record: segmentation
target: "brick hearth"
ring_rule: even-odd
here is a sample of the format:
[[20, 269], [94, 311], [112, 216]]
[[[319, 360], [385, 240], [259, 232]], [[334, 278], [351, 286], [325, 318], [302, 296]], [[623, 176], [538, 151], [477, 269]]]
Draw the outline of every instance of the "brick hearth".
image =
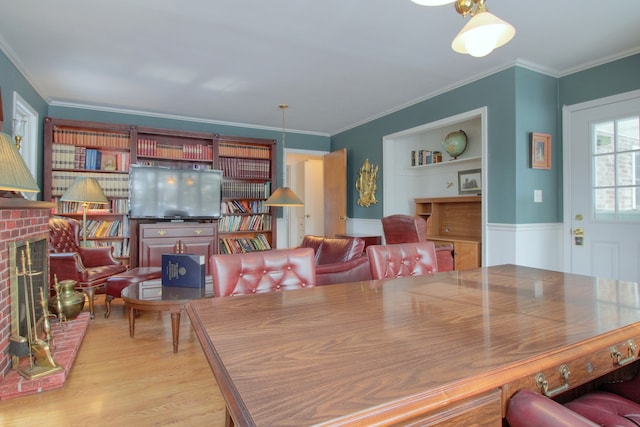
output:
[[[88, 312], [83, 312], [75, 319], [67, 322], [62, 330], [60, 323], [56, 321], [51, 323], [51, 331], [54, 341], [51, 353], [54, 360], [64, 370], [33, 380], [28, 380], [21, 376], [17, 370], [11, 370], [0, 384], [0, 401], [8, 399], [55, 389], [62, 387], [76, 357], [89, 324], [90, 316]], [[21, 359], [21, 366], [29, 365], [26, 357]]]

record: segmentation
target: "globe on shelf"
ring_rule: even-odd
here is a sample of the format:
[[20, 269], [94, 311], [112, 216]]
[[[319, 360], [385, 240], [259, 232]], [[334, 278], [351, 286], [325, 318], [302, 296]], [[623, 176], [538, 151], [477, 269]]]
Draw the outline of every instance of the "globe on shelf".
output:
[[464, 152], [467, 146], [467, 137], [466, 133], [462, 130], [458, 130], [450, 133], [445, 137], [443, 144], [445, 150], [454, 160]]

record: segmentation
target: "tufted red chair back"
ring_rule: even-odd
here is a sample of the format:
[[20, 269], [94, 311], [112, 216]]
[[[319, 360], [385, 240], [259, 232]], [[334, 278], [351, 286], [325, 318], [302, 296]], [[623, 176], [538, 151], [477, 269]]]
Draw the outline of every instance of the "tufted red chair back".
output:
[[365, 242], [363, 239], [355, 238], [330, 238], [319, 236], [305, 235], [299, 247], [310, 247], [314, 249], [315, 255], [315, 261], [316, 265], [322, 265], [340, 263], [344, 263], [362, 255], [364, 250]]
[[422, 242], [418, 243], [407, 243], [391, 245], [372, 245], [367, 247], [367, 253], [369, 260], [371, 272], [373, 279], [381, 279], [388, 278], [424, 275], [437, 272], [438, 271], [435, 247], [432, 242]]
[[427, 241], [427, 223], [423, 218], [400, 214], [386, 216], [381, 219], [386, 244], [413, 243]]
[[249, 294], [312, 287], [316, 285], [314, 255], [313, 248], [296, 248], [294, 249], [286, 249], [235, 254], [219, 254], [210, 256], [210, 269], [213, 281], [214, 295], [218, 297]]
[[63, 253], [80, 252], [79, 249], [80, 231], [81, 225], [77, 220], [69, 218], [63, 218], [51, 217], [49, 220], [49, 253]]

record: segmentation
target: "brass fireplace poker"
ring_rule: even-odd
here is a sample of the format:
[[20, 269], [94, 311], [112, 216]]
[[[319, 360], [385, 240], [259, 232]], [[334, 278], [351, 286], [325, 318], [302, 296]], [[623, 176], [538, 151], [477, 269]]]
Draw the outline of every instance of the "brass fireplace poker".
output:
[[[27, 340], [30, 348], [29, 361], [29, 365], [19, 369], [19, 373], [24, 377], [30, 380], [39, 378], [46, 375], [62, 370], [63, 368], [54, 362], [48, 343], [38, 337], [37, 330], [35, 303], [33, 288], [33, 276], [43, 272], [32, 272], [32, 266], [30, 250], [28, 242], [25, 250], [21, 251], [21, 258], [22, 272], [18, 272], [18, 276], [23, 276], [27, 332]], [[43, 316], [48, 318], [48, 313], [45, 299], [45, 306], [43, 309]]]

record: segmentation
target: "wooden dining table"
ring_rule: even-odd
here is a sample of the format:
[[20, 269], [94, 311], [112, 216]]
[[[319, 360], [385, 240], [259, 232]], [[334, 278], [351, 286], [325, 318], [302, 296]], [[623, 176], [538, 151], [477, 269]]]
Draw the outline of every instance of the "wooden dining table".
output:
[[374, 425], [471, 425], [501, 426], [511, 395], [524, 388], [554, 397], [634, 363], [638, 355], [636, 343], [640, 342], [640, 291], [637, 284], [513, 265], [501, 265], [470, 270], [445, 272], [425, 276], [359, 282], [272, 293], [196, 300], [187, 303], [186, 310], [226, 402], [228, 414], [237, 426]]

